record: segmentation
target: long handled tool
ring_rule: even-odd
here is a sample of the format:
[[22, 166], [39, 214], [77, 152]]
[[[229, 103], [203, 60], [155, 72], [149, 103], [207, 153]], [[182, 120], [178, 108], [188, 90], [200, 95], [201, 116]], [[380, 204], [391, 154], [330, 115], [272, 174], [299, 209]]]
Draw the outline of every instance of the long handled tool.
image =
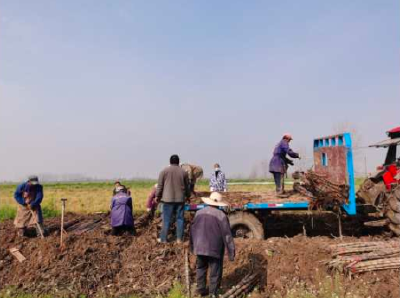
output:
[[184, 250], [185, 264], [185, 278], [187, 293], [187, 297], [190, 298], [191, 298], [191, 292], [190, 275], [189, 261], [189, 257], [188, 250], [186, 249]]
[[60, 229], [60, 246], [61, 250], [62, 250], [64, 246], [63, 241], [63, 236], [65, 232], [66, 235], [66, 232], [64, 228], [64, 216], [66, 203], [67, 199], [65, 198], [63, 198], [61, 199], [62, 203], [61, 222]]
[[35, 219], [35, 223], [37, 230], [38, 230], [41, 237], [42, 238], [44, 238], [44, 234], [42, 228], [39, 223], [37, 219], [37, 217], [33, 211], [34, 210], [30, 209], [29, 210], [33, 218], [34, 217]]

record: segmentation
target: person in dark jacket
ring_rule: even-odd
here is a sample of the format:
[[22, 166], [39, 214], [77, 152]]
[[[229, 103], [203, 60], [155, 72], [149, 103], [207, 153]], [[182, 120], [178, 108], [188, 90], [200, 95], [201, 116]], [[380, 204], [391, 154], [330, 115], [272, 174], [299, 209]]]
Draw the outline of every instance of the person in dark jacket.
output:
[[176, 214], [176, 234], [177, 242], [180, 243], [183, 241], [184, 225], [184, 201], [190, 197], [189, 182], [187, 173], [179, 166], [179, 155], [172, 155], [170, 158], [170, 165], [163, 170], [159, 175], [156, 193], [157, 202], [162, 202], [162, 229], [158, 241], [162, 243], [166, 243], [170, 225], [173, 214]]
[[[28, 181], [18, 185], [18, 186], [14, 194], [14, 197], [18, 205], [17, 213], [14, 222], [15, 227], [18, 229], [18, 235], [23, 237], [26, 233], [26, 228], [33, 226], [35, 226], [38, 222], [41, 227], [42, 231], [44, 230], [43, 225], [43, 218], [41, 206], [41, 203], [43, 199], [43, 187], [39, 184], [39, 180], [37, 176], [29, 176]], [[37, 231], [37, 234], [40, 235], [40, 231]]]
[[113, 197], [111, 203], [111, 217], [112, 235], [120, 235], [126, 231], [132, 235], [135, 234], [133, 213], [132, 198], [127, 192], [129, 191], [122, 185], [115, 188], [116, 193]]
[[[218, 208], [228, 206], [223, 200], [221, 194], [214, 192], [207, 198], [202, 198], [203, 202], [208, 206], [196, 213], [194, 220], [191, 226], [190, 235], [190, 244], [191, 250], [197, 257], [196, 271], [197, 281], [197, 291], [199, 295], [204, 296], [209, 294], [213, 297], [216, 297], [221, 283], [223, 271], [223, 260], [225, 249], [227, 250], [229, 260], [233, 261], [235, 257], [235, 248], [228, 218], [224, 212]], [[207, 293], [206, 287], [207, 271], [208, 267], [210, 269], [209, 284], [209, 293]]]
[[280, 142], [275, 146], [272, 158], [269, 165], [269, 170], [273, 175], [277, 194], [284, 194], [284, 176], [286, 173], [289, 165], [293, 165], [293, 161], [286, 157], [288, 155], [293, 158], [300, 158], [299, 154], [293, 151], [289, 146], [289, 144], [292, 139], [291, 134], [285, 134]]

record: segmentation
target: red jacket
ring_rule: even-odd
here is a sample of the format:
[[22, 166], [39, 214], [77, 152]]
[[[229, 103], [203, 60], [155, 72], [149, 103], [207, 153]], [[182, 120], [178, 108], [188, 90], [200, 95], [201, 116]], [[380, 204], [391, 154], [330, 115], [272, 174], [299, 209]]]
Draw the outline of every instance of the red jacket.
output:
[[389, 166], [388, 166], [387, 170], [383, 175], [383, 179], [387, 189], [390, 190], [391, 190], [391, 184], [395, 183], [399, 183], [399, 180], [395, 179], [395, 178], [397, 174], [397, 169], [395, 165], [391, 165]]

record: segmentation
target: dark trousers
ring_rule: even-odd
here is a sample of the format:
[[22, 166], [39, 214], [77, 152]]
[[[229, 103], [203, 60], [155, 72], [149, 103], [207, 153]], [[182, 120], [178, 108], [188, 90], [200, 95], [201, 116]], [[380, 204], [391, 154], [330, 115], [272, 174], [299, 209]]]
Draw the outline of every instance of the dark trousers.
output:
[[274, 180], [276, 187], [276, 191], [279, 192], [283, 191], [284, 189], [284, 173], [277, 172], [273, 172]]
[[170, 226], [172, 219], [174, 213], [176, 217], [176, 234], [177, 240], [183, 240], [184, 226], [184, 203], [167, 203], [163, 202], [162, 213], [162, 221], [163, 223], [160, 238], [162, 242], [167, 242], [167, 237]]
[[219, 290], [222, 278], [223, 270], [223, 257], [219, 258], [198, 255], [197, 258], [196, 268], [197, 286], [197, 290], [199, 294], [203, 295], [207, 295], [206, 287], [206, 283], [208, 267], [210, 269], [209, 280], [209, 293], [212, 295], [217, 295], [218, 290]]
[[126, 232], [131, 235], [135, 235], [135, 228], [133, 226], [129, 226], [123, 225], [124, 226], [112, 227], [112, 232], [110, 233], [114, 236], [119, 236]]

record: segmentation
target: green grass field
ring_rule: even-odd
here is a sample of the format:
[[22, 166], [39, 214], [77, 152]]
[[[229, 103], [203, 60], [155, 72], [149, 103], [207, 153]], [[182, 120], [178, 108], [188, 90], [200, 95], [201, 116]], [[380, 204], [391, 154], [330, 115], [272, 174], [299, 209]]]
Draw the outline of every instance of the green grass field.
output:
[[[44, 198], [42, 204], [43, 213], [45, 217], [50, 217], [59, 214], [61, 209], [61, 198], [67, 198], [67, 212], [86, 213], [103, 212], [109, 210], [113, 187], [113, 182], [81, 182], [79, 183], [44, 183]], [[144, 180], [142, 181], [122, 181], [123, 184], [130, 188], [134, 204], [134, 212], [140, 213], [145, 211], [147, 197], [156, 181], [152, 180]], [[0, 184], [0, 220], [14, 218], [17, 205], [13, 196], [17, 184]], [[271, 189], [274, 185], [231, 185], [228, 190], [235, 191], [261, 191]], [[204, 180], [196, 185], [196, 190], [200, 191], [204, 191], [208, 190], [208, 181]]]
[[[113, 182], [81, 182], [77, 183], [44, 183], [44, 199], [42, 203], [43, 212], [45, 217], [50, 217], [58, 215], [61, 209], [61, 198], [67, 198], [67, 211], [78, 213], [86, 213], [103, 212], [109, 210], [109, 206], [112, 195], [113, 186]], [[140, 213], [145, 211], [146, 200], [153, 186], [157, 182], [154, 180], [133, 180], [129, 181], [122, 181], [123, 184], [130, 188], [134, 204], [134, 213]], [[17, 205], [13, 197], [14, 192], [16, 188], [17, 184], [0, 184], [0, 220], [14, 218]], [[229, 185], [229, 191], [263, 191], [274, 188], [274, 185]], [[208, 191], [208, 180], [201, 180], [196, 187], [196, 191]], [[262, 180], [240, 180], [244, 182], [258, 182]], [[359, 185], [364, 179], [356, 179], [356, 185]], [[230, 182], [241, 182], [236, 180], [230, 180]]]

